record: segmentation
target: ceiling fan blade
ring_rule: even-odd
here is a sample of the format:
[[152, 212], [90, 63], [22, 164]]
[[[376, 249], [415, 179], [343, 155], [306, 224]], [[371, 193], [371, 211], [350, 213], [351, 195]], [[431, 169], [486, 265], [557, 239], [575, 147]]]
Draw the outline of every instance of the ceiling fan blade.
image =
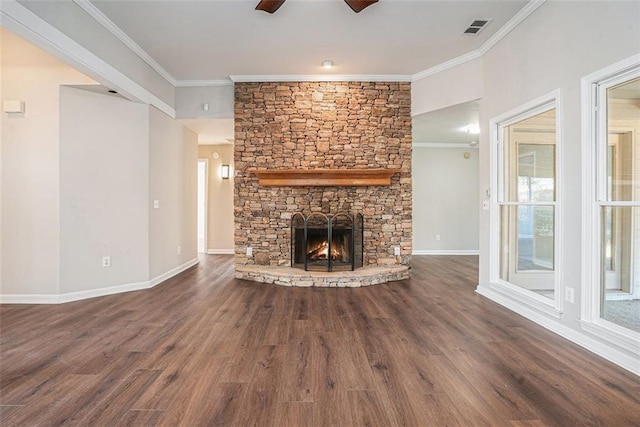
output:
[[373, 4], [378, 2], [378, 0], [345, 0], [345, 1], [355, 13], [358, 13], [367, 7]]
[[256, 7], [255, 10], [259, 10], [267, 12], [271, 14], [272, 14], [277, 11], [280, 7], [285, 1], [286, 0], [261, 0]]

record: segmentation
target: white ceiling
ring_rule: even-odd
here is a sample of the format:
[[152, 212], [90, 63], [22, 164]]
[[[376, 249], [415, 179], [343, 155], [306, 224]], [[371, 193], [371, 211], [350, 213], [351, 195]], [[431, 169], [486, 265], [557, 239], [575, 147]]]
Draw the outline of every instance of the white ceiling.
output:
[[[289, 0], [273, 15], [253, 9], [259, 0], [202, 0], [198, 1], [92, 0], [93, 4], [177, 80], [214, 80], [225, 79], [232, 75], [315, 75], [319, 74], [356, 75], [411, 75], [477, 49], [513, 17], [528, 2], [523, 0], [432, 1], [428, 0], [383, 0], [356, 14], [341, 0]], [[463, 31], [476, 18], [493, 18], [479, 36], [464, 35]], [[336, 66], [330, 72], [321, 69], [321, 61], [332, 59]]]
[[470, 125], [479, 126], [479, 107], [477, 101], [473, 101], [418, 115], [413, 117], [412, 126], [413, 143], [442, 144], [465, 144], [474, 141], [478, 141], [479, 135], [467, 132]]
[[[527, 0], [455, 0], [443, 1], [421, 0], [382, 0], [356, 15], [342, 0], [288, 0], [273, 16], [254, 9], [259, 0], [168, 0], [160, 1], [138, 0], [91, 0], [92, 4], [137, 44], [176, 81], [224, 80], [230, 76], [311, 75], [410, 76], [478, 49], [527, 4]], [[468, 143], [479, 138], [464, 129], [470, 124], [478, 122], [478, 106], [476, 101], [413, 117], [413, 141], [423, 143]], [[233, 119], [193, 119], [180, 121], [199, 134], [199, 144], [224, 144], [233, 141]], [[479, 36], [464, 35], [463, 31], [473, 19], [492, 19]], [[336, 66], [331, 70], [322, 69], [321, 62], [330, 58]]]

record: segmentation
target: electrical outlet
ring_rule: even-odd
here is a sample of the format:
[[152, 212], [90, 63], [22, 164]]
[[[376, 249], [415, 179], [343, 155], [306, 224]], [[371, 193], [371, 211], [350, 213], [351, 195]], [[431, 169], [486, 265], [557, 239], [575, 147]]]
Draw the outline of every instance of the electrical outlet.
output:
[[177, 249], [177, 254], [180, 255], [181, 255], [181, 246], [178, 246]]
[[102, 267], [110, 267], [111, 265], [111, 260], [110, 256], [105, 256], [103, 257], [102, 258]]
[[395, 246], [394, 249], [394, 256], [399, 256], [401, 255], [400, 248], [399, 246]]
[[252, 247], [247, 247], [246, 250], [246, 255], [248, 256], [252, 256], [253, 252]]
[[160, 207], [160, 202], [159, 200], [155, 200], [154, 199], [153, 204], [154, 209], [159, 209]]
[[438, 234], [436, 234], [435, 237], [435, 241], [439, 241], [441, 240], [441, 236]]
[[565, 287], [565, 300], [570, 303], [574, 303], [574, 289], [570, 287]]

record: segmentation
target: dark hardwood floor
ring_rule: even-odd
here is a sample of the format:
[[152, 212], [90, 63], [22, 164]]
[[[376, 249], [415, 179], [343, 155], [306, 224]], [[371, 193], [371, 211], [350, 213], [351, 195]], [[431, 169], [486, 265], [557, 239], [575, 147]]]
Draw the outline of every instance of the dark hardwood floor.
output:
[[477, 257], [413, 257], [413, 279], [361, 289], [325, 289], [291, 288], [234, 280], [232, 256], [205, 256], [200, 264], [153, 289], [52, 306], [0, 305], [0, 425], [107, 425], [374, 426], [509, 425], [513, 426], [574, 425], [640, 426], [640, 378], [475, 294]]

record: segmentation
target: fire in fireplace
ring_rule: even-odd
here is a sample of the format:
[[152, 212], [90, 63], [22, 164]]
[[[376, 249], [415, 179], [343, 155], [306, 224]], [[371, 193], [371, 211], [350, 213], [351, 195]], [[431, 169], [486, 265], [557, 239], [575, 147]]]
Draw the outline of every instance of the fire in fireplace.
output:
[[318, 213], [313, 213], [307, 216], [301, 213], [293, 214], [291, 222], [291, 263], [293, 267], [317, 271], [337, 271], [352, 270], [363, 265], [363, 218], [361, 214], [351, 215], [345, 212], [341, 212], [334, 215]]

